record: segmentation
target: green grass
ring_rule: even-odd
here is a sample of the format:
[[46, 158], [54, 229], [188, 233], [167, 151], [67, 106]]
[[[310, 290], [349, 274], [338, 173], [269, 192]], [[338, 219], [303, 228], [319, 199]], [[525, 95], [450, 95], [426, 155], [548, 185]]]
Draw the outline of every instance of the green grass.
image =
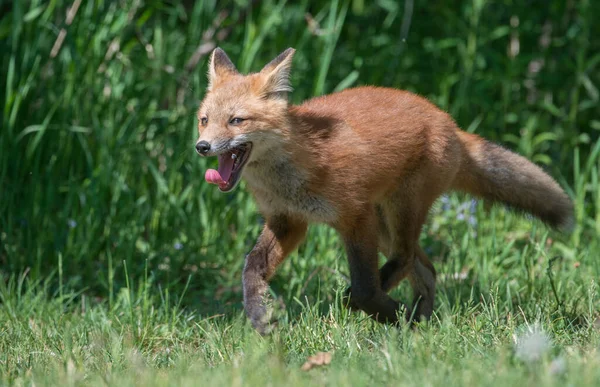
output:
[[[600, 303], [598, 292], [600, 237], [600, 69], [600, 3], [552, 1], [543, 10], [510, 1], [415, 4], [410, 20], [402, 3], [387, 1], [247, 1], [83, 1], [69, 26], [64, 19], [71, 1], [0, 1], [0, 108], [2, 112], [0, 135], [0, 383], [31, 385], [83, 384], [140, 385], [254, 384], [407, 385], [599, 385]], [[206, 49], [216, 45], [223, 47], [242, 71], [254, 71], [290, 45], [297, 49], [292, 76], [294, 101], [364, 83], [404, 88], [422, 94], [453, 115], [462, 128], [500, 142], [544, 166], [575, 200], [577, 224], [571, 235], [558, 235], [539, 224], [496, 207], [490, 209], [455, 194], [437, 203], [421, 239], [439, 274], [434, 320], [413, 330], [377, 325], [363, 314], [349, 314], [339, 303], [349, 274], [342, 245], [333, 231], [322, 226], [311, 227], [306, 243], [284, 263], [272, 283], [273, 308], [280, 321], [272, 336], [261, 338], [249, 326], [241, 310], [241, 273], [244, 255], [250, 250], [260, 230], [260, 217], [243, 185], [232, 195], [223, 195], [203, 181], [203, 172], [216, 161], [200, 159], [195, 155], [195, 111], [206, 87]], [[306, 358], [320, 351], [333, 352], [332, 364], [307, 372], [299, 370]], [[68, 33], [56, 57], [51, 54], [61, 27]], [[393, 295], [406, 302], [411, 298], [405, 283]], [[228, 12], [222, 23], [214, 24], [220, 11]], [[307, 12], [316, 23], [306, 24]]]
[[[0, 358], [2, 382], [43, 385], [71, 383], [129, 385], [194, 385], [203, 380], [211, 385], [316, 384], [343, 385], [393, 384], [420, 385], [498, 385], [535, 383], [542, 385], [596, 385], [600, 381], [599, 360], [600, 331], [598, 316], [599, 297], [597, 280], [600, 270], [596, 254], [598, 243], [580, 250], [569, 249], [563, 242], [549, 240], [545, 229], [495, 209], [488, 215], [480, 207], [474, 215], [491, 221], [472, 226], [456, 219], [441, 225], [446, 231], [438, 231], [449, 247], [436, 261], [439, 272], [437, 309], [432, 321], [413, 330], [376, 324], [361, 313], [351, 314], [341, 306], [340, 297], [345, 286], [345, 268], [337, 241], [323, 229], [317, 228], [299, 253], [288, 260], [273, 283], [274, 306], [280, 321], [272, 336], [263, 338], [253, 331], [242, 314], [237, 290], [233, 307], [184, 308], [179, 304], [184, 292], [176, 295], [158, 287], [151, 277], [121, 289], [111, 303], [61, 289], [52, 290], [48, 283], [33, 283], [26, 275], [12, 277], [0, 291]], [[305, 373], [299, 369], [307, 357], [323, 350], [333, 354], [332, 364]], [[428, 233], [424, 238], [431, 247], [442, 242]], [[409, 299], [405, 286], [395, 294], [405, 301]], [[543, 332], [542, 337], [529, 338], [529, 329]], [[213, 296], [214, 303], [227, 296], [217, 290]], [[434, 217], [445, 215], [440, 207]]]

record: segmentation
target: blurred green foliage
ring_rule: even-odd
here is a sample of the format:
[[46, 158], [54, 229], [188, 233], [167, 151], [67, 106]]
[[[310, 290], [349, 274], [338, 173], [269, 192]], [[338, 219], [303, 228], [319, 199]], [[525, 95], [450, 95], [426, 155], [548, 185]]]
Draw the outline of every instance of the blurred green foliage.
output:
[[[75, 13], [69, 0], [0, 1], [0, 105], [2, 112], [0, 135], [0, 272], [5, 276], [26, 271], [31, 278], [45, 278], [52, 273], [73, 287], [113, 301], [114, 294], [130, 278], [143, 279], [181, 293], [192, 274], [189, 292], [210, 303], [233, 298], [239, 305], [239, 276], [244, 256], [259, 231], [259, 219], [252, 201], [243, 189], [224, 196], [203, 182], [203, 172], [214, 160], [200, 160], [195, 154], [195, 110], [204, 92], [207, 55], [215, 45], [223, 47], [241, 71], [255, 71], [288, 46], [297, 48], [292, 76], [294, 102], [356, 85], [371, 84], [402, 88], [421, 94], [452, 114], [463, 129], [497, 140], [546, 167], [577, 201], [578, 226], [572, 240], [574, 246], [597, 237], [600, 230], [600, 195], [598, 188], [600, 54], [600, 1], [394, 1], [390, 0], [278, 1], [157, 1], [153, 0], [83, 1]], [[343, 254], [334, 232], [318, 227], [300, 254], [335, 260]], [[442, 226], [451, 222], [450, 212], [435, 212], [432, 229], [440, 230], [442, 240], [450, 238]], [[285, 270], [308, 275], [311, 262], [293, 260]], [[291, 286], [297, 295], [304, 291], [303, 281], [291, 276], [280, 287]], [[436, 254], [444, 252], [428, 235]]]

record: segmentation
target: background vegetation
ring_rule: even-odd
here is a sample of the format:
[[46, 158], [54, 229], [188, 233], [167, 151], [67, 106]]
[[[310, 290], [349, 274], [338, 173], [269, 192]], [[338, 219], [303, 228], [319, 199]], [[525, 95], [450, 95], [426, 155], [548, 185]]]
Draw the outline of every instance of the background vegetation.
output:
[[[302, 1], [105, 1], [0, 1], [0, 279], [0, 379], [5, 383], [196, 384], [199, 378], [229, 384], [250, 383], [387, 384], [495, 384], [541, 382], [597, 385], [600, 380], [597, 280], [600, 274], [600, 192], [598, 181], [600, 162], [600, 3], [591, 0], [555, 1]], [[203, 173], [215, 160], [200, 160], [195, 154], [195, 110], [204, 92], [207, 55], [217, 45], [225, 49], [241, 71], [255, 71], [288, 46], [297, 48], [292, 76], [294, 102], [356, 85], [371, 84], [404, 88], [425, 96], [453, 115], [461, 127], [504, 144], [547, 168], [576, 202], [577, 226], [570, 236], [555, 235], [539, 223], [453, 195], [441, 199], [421, 237], [439, 272], [436, 318], [413, 332], [373, 324], [362, 315], [348, 315], [338, 302], [348, 271], [337, 235], [324, 227], [312, 227], [307, 243], [284, 264], [272, 287], [281, 322], [273, 338], [259, 339], [242, 318], [240, 278], [243, 259], [260, 230], [260, 218], [243, 185], [233, 194], [223, 195], [203, 181]], [[304, 374], [297, 367], [315, 351], [333, 351], [331, 366]], [[395, 295], [402, 300], [410, 299], [405, 285]]]

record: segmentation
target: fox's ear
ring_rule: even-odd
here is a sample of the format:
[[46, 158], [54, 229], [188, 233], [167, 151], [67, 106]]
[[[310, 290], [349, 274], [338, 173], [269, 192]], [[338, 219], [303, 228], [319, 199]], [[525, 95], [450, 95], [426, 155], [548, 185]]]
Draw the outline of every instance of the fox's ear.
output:
[[220, 48], [216, 47], [211, 54], [208, 73], [208, 90], [210, 91], [213, 87], [213, 86], [219, 82], [219, 80], [228, 75], [239, 74], [235, 66], [224, 51]]
[[265, 82], [262, 90], [265, 94], [265, 96], [274, 96], [278, 98], [287, 98], [287, 92], [293, 91], [289, 81], [290, 70], [292, 63], [292, 59], [295, 52], [294, 48], [288, 48], [264, 67], [261, 71], [260, 74], [264, 76]]

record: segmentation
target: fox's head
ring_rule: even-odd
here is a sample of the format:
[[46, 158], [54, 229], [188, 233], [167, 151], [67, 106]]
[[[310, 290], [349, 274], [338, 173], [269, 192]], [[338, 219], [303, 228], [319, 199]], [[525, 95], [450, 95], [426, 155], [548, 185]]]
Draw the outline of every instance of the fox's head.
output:
[[216, 48], [211, 55], [208, 73], [208, 84], [207, 93], [198, 110], [198, 126], [199, 138], [196, 144], [196, 151], [203, 156], [218, 156], [219, 170], [207, 170], [205, 177], [207, 182], [218, 185], [221, 191], [228, 192], [235, 188], [247, 163], [258, 159], [270, 149], [278, 146], [285, 135], [284, 130], [287, 126], [288, 94], [291, 90], [289, 76], [294, 50], [290, 47], [265, 66], [260, 72], [246, 75], [240, 74], [222, 49]]

